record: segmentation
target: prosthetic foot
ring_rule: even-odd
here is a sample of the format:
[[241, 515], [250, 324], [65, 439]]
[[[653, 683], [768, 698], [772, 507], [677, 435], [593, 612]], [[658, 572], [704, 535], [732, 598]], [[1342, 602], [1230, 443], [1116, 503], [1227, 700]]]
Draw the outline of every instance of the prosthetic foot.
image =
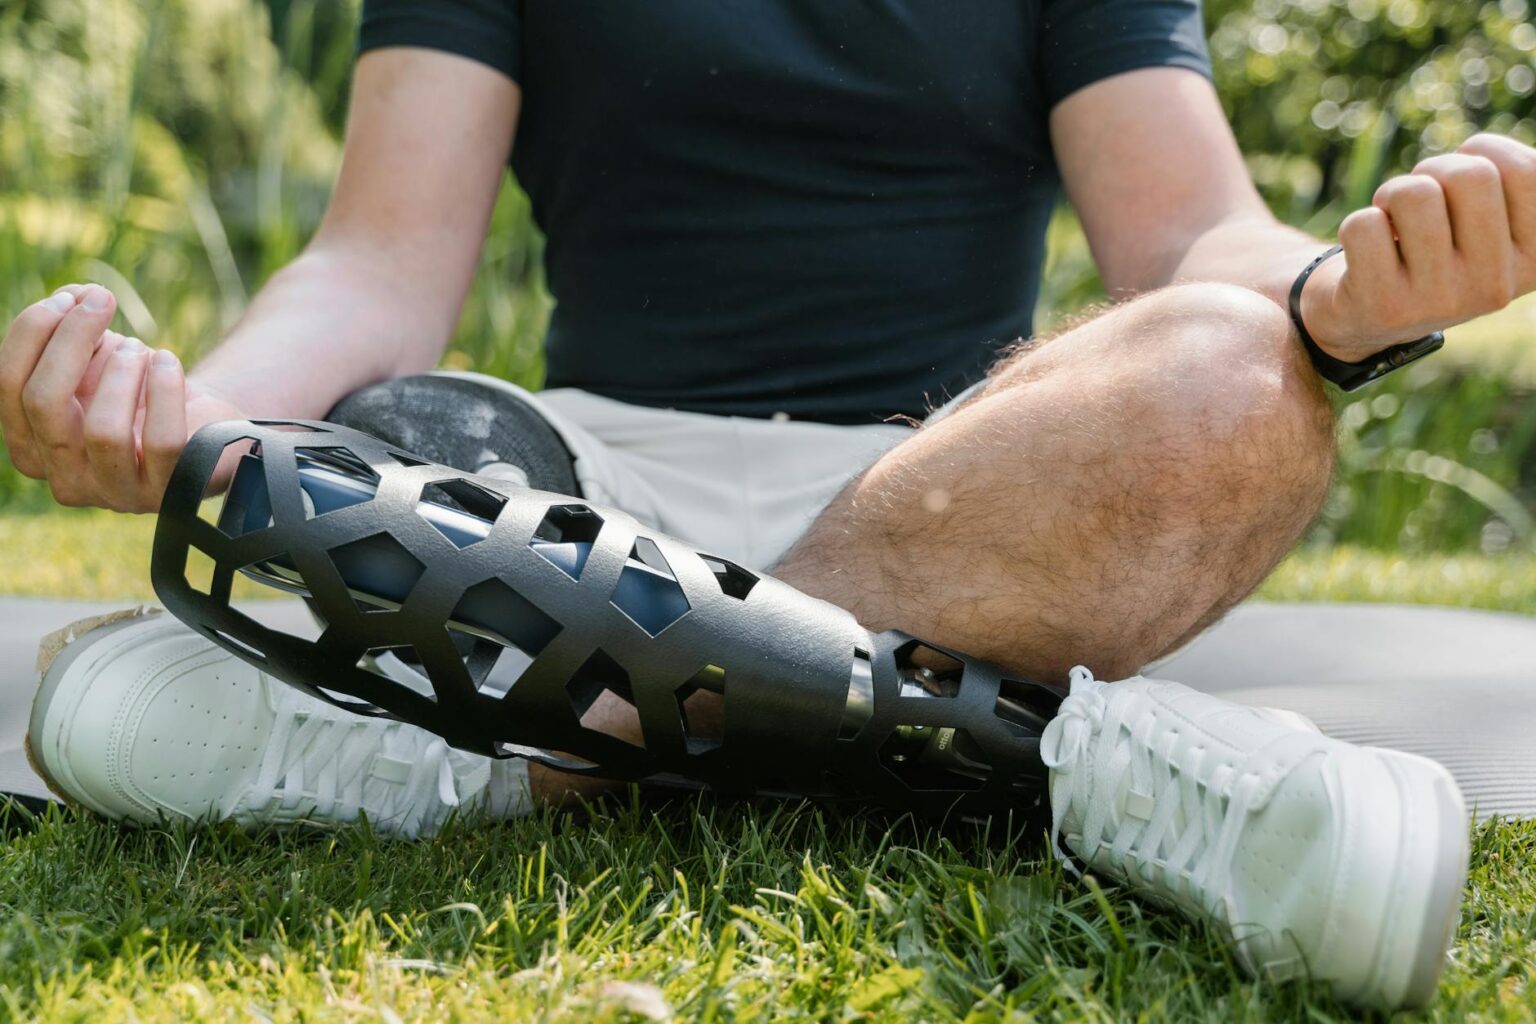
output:
[[[565, 771], [731, 792], [847, 798], [933, 814], [1017, 814], [1042, 823], [1049, 819], [1038, 737], [1063, 700], [1063, 692], [894, 631], [872, 635], [842, 609], [646, 528], [622, 512], [435, 463], [362, 432], [324, 422], [226, 422], [205, 427], [189, 442], [167, 490], [154, 545], [153, 586], [169, 611], [236, 655], [310, 694], [362, 714], [396, 718], [425, 728], [460, 748], [497, 757], [521, 756]], [[268, 629], [230, 606], [235, 573], [308, 598], [321, 627], [313, 639]], [[218, 513], [206, 498], [221, 467], [233, 477]], [[395, 666], [393, 656], [420, 666], [430, 693]]]

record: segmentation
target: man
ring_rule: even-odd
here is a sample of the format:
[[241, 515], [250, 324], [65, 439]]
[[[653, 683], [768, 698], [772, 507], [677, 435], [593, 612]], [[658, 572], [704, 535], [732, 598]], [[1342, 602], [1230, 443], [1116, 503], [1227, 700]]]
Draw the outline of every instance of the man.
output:
[[[174, 357], [108, 332], [114, 298], [100, 286], [70, 286], [19, 314], [0, 352], [0, 415], [14, 462], [66, 504], [153, 511], [189, 430], [229, 417], [320, 417], [355, 388], [424, 371], [438, 360], [465, 294], [508, 153], [548, 238], [550, 392], [500, 399], [540, 410], [574, 451], [582, 492], [849, 609], [870, 629], [899, 628], [1038, 678], [1062, 680], [1079, 662], [1117, 680], [1193, 638], [1260, 582], [1316, 513], [1331, 473], [1333, 428], [1322, 382], [1285, 308], [1293, 283], [1325, 245], [1276, 222], [1255, 193], [1209, 81], [1197, 0], [1147, 0], [599, 5], [393, 0], [366, 7], [343, 167], [326, 220], [302, 256], [273, 278], [226, 341], [186, 378]], [[1442, 769], [1418, 759], [1345, 747], [1298, 726], [1158, 683], [1103, 687], [1081, 676], [1046, 745], [1058, 825], [1083, 859], [1192, 910], [1265, 932], [1241, 947], [1249, 965], [1283, 976], [1311, 968], [1351, 998], [1394, 1006], [1432, 993], [1465, 863], [1460, 802]], [[475, 798], [499, 815], [519, 809], [517, 762], [489, 767], [397, 724], [366, 721], [296, 699], [174, 624], [142, 619], [73, 643], [50, 671], [31, 742], [43, 767], [69, 796], [119, 818], [212, 812], [258, 821], [369, 816], [404, 835], [430, 831], [454, 802]], [[1536, 287], [1536, 151], [1485, 135], [1388, 183], [1340, 228], [1343, 255], [1323, 263], [1300, 291], [1299, 318], [1323, 354], [1351, 364], [1491, 310]], [[1062, 186], [1078, 211], [1116, 308], [1043, 344], [1011, 345], [1029, 333], [1048, 215]], [[196, 707], [147, 702], [145, 680], [170, 693], [168, 663], [225, 679], [219, 700], [250, 709], [212, 738], [242, 758], [152, 779], [150, 744], [208, 730], [219, 706], [205, 685]], [[569, 781], [535, 769], [534, 796], [557, 799]]]

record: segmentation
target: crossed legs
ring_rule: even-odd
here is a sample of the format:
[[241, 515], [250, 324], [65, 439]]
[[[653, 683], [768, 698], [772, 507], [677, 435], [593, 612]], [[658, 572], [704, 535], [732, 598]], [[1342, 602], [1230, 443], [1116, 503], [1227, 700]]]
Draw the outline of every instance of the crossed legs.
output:
[[[1334, 427], [1331, 409], [1284, 312], [1259, 294], [1232, 285], [1173, 287], [1126, 304], [1054, 339], [1029, 345], [999, 363], [986, 388], [885, 455], [845, 488], [773, 571], [783, 581], [848, 609], [871, 630], [896, 628], [1041, 680], [1064, 682], [1071, 666], [1084, 663], [1102, 678], [1121, 679], [1192, 638], [1249, 593], [1295, 542], [1321, 506], [1333, 467]], [[529, 773], [535, 794], [547, 799], [609, 788], [603, 780], [573, 778], [534, 764]], [[624, 730], [623, 708], [615, 701], [608, 727]]]
[[1105, 679], [1126, 677], [1207, 627], [1254, 588], [1297, 539], [1320, 507], [1332, 469], [1334, 430], [1330, 408], [1284, 313], [1266, 298], [1232, 285], [1176, 286], [1131, 302], [1050, 341], [1027, 346], [1001, 362], [981, 392], [880, 459], [836, 498], [773, 572], [806, 592], [846, 607], [871, 629], [899, 628], [1038, 678], [1060, 681], [1073, 664], [1084, 663]]

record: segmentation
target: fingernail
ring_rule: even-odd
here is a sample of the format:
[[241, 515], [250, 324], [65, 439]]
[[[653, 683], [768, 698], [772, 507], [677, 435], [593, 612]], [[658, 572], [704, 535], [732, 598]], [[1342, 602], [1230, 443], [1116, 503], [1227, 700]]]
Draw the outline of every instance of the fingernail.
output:
[[112, 301], [111, 294], [105, 289], [98, 286], [91, 286], [86, 290], [81, 305], [86, 311], [96, 313], [103, 312], [110, 308]]
[[178, 360], [176, 356], [171, 350], [161, 349], [155, 352], [152, 358], [152, 366], [159, 368], [172, 368], [178, 365]]
[[147, 346], [139, 339], [135, 337], [128, 337], [123, 339], [119, 346], [119, 351], [131, 354], [141, 354], [147, 350]]
[[67, 313], [75, 304], [75, 299], [69, 292], [59, 292], [42, 301], [42, 305], [57, 313]]

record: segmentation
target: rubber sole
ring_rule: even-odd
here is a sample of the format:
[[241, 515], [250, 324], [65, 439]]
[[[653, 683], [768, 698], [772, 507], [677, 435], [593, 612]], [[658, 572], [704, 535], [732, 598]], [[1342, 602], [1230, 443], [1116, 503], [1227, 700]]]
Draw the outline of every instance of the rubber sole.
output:
[[1399, 762], [1419, 762], [1433, 766], [1435, 777], [1432, 828], [1438, 839], [1434, 864], [1431, 870], [1432, 888], [1441, 898], [1432, 902], [1423, 919], [1411, 959], [1412, 967], [1399, 1005], [1406, 1008], [1424, 1007], [1434, 998], [1459, 919], [1469, 862], [1468, 817], [1462, 797], [1449, 773], [1439, 764], [1417, 756], [1394, 752]]

